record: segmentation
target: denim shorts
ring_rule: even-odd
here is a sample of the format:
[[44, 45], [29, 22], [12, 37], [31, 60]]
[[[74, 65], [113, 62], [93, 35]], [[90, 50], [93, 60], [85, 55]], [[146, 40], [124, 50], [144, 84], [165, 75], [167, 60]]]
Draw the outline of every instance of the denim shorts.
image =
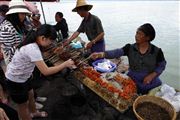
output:
[[19, 83], [11, 81], [7, 79], [6, 82], [7, 87], [9, 94], [11, 98], [15, 103], [20, 104], [27, 102], [29, 98], [28, 99], [29, 95], [29, 91], [32, 90], [32, 85], [31, 80], [28, 80], [24, 83]]

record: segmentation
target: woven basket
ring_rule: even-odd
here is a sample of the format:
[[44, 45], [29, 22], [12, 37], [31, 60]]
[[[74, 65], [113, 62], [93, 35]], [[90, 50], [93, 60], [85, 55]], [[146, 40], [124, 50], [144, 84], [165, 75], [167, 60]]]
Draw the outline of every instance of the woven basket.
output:
[[138, 119], [139, 120], [144, 120], [141, 116], [140, 117], [136, 111], [137, 105], [142, 103], [145, 102], [150, 102], [160, 106], [168, 112], [171, 118], [171, 120], [176, 120], [176, 112], [174, 108], [170, 103], [163, 99], [159, 97], [146, 95], [142, 95], [144, 96], [139, 96], [135, 101], [133, 104], [133, 110], [135, 114]]

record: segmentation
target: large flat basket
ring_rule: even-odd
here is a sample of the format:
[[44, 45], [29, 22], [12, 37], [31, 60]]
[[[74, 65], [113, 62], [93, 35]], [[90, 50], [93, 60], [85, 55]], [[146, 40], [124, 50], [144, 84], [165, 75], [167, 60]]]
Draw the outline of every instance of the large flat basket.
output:
[[172, 120], [176, 120], [176, 112], [174, 108], [170, 103], [163, 99], [159, 97], [155, 96], [143, 95], [144, 96], [139, 96], [135, 101], [133, 104], [133, 110], [135, 114], [138, 119], [139, 120], [145, 120], [137, 113], [136, 109], [138, 105], [143, 103], [146, 102], [150, 102], [159, 106], [164, 109], [168, 112], [171, 119]]

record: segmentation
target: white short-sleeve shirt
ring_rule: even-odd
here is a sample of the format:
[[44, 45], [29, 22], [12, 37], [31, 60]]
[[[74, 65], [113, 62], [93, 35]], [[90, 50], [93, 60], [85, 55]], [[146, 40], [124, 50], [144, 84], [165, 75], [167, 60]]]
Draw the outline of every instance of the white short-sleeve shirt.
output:
[[8, 64], [6, 74], [6, 78], [14, 82], [21, 83], [23, 83], [27, 81], [30, 76], [31, 76], [35, 66], [35, 62], [43, 60], [41, 52], [37, 44], [38, 43], [33, 43], [26, 45], [21, 47], [21, 48], [16, 50], [15, 54], [12, 59], [12, 61]]

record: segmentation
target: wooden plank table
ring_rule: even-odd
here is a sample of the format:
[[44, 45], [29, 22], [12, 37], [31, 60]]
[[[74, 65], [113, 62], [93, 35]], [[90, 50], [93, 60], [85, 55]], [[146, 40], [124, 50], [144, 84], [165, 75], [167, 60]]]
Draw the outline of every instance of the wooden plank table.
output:
[[108, 103], [115, 108], [120, 112], [122, 113], [127, 110], [130, 106], [132, 106], [133, 101], [126, 101], [120, 98], [116, 95], [111, 93], [111, 92], [108, 91], [104, 88], [89, 78], [82, 74], [82, 72], [78, 71], [74, 71], [74, 76], [79, 80], [86, 86], [95, 93]]

